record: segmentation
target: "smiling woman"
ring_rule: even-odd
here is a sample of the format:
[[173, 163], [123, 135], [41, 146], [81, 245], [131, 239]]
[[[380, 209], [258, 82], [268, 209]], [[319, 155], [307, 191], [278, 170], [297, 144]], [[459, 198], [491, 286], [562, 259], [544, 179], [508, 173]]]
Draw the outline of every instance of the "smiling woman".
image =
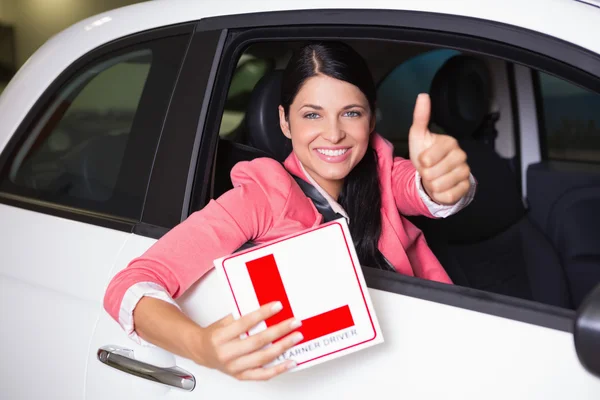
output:
[[374, 131], [375, 86], [365, 60], [349, 46], [336, 42], [303, 45], [292, 57], [283, 75], [279, 119], [282, 132], [291, 141], [292, 151], [283, 164], [267, 157], [238, 163], [230, 172], [234, 187], [174, 228], [141, 256], [136, 258], [112, 279], [105, 296], [105, 308], [132, 338], [139, 342], [146, 341], [239, 379], [262, 380], [278, 375], [295, 366], [292, 361], [262, 368], [304, 339], [300, 332], [294, 332], [303, 322], [292, 317], [242, 341], [238, 338], [252, 327], [281, 311], [282, 303], [268, 304], [236, 321], [230, 316], [203, 328], [184, 315], [173, 299], [180, 296], [211, 269], [213, 260], [233, 252], [249, 241], [259, 245], [320, 224], [324, 219], [294, 179], [311, 185], [325, 197], [330, 207], [347, 218], [361, 265], [396, 271], [401, 274], [451, 284], [449, 276], [429, 248], [421, 232], [406, 219], [405, 215], [420, 215], [432, 218], [456, 213], [470, 203], [476, 187], [463, 153], [453, 138], [428, 132], [430, 105], [428, 96], [419, 96], [409, 137], [411, 160], [393, 157], [393, 147]]
[[351, 220], [351, 231], [362, 264], [388, 269], [389, 265], [378, 250], [377, 245], [381, 232], [381, 197], [378, 180], [376, 155], [369, 142], [374, 126], [375, 86], [365, 61], [349, 47], [344, 45], [330, 46], [315, 44], [306, 46], [291, 59], [283, 77], [281, 103], [279, 107], [280, 123], [283, 134], [291, 140], [294, 152], [305, 175], [313, 179], [317, 188], [322, 188], [323, 193], [336, 208], [347, 211], [341, 213]]

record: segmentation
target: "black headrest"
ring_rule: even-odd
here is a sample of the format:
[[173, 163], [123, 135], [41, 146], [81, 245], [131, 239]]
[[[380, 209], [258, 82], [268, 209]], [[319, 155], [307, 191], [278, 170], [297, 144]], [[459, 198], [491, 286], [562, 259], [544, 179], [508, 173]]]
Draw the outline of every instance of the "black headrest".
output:
[[285, 137], [280, 128], [279, 119], [278, 107], [281, 101], [281, 86], [283, 71], [279, 70], [275, 70], [267, 74], [258, 82], [253, 91], [250, 100], [246, 116], [246, 124], [248, 131], [247, 143], [251, 146], [267, 153], [275, 159], [279, 161], [284, 161], [291, 151], [291, 141]]
[[459, 139], [472, 138], [490, 111], [492, 92], [492, 84], [489, 71], [485, 63], [481, 60], [471, 56], [459, 55], [451, 58], [444, 64], [436, 74], [431, 84], [430, 93], [432, 108], [432, 121], [442, 128], [447, 134]]

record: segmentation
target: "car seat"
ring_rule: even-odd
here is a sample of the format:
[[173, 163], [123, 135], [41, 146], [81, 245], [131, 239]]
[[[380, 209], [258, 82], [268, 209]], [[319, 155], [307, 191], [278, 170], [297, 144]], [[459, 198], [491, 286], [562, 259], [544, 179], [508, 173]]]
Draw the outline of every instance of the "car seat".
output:
[[483, 61], [472, 56], [458, 55], [448, 60], [439, 70], [433, 80], [430, 91], [432, 107], [432, 121], [457, 140], [466, 154], [473, 175], [478, 183], [475, 197], [471, 204], [457, 214], [444, 219], [412, 218], [413, 222], [423, 231], [430, 246], [455, 283], [460, 285], [562, 307], [570, 307], [571, 303], [564, 272], [557, 253], [547, 238], [530, 220], [519, 190], [517, 177], [510, 167], [509, 162], [498, 155], [494, 148], [495, 130], [493, 124], [497, 116], [490, 113], [493, 87], [487, 67]]

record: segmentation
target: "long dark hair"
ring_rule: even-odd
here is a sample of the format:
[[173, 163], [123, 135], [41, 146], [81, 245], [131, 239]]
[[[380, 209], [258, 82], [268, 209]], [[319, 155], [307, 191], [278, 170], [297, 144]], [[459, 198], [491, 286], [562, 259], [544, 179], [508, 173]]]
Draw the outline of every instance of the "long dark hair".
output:
[[[312, 43], [304, 46], [292, 56], [283, 75], [281, 97], [281, 104], [284, 109], [286, 118], [289, 114], [289, 108], [296, 96], [307, 79], [320, 74], [347, 82], [359, 88], [368, 101], [372, 117], [375, 113], [376, 89], [370, 71], [364, 59], [348, 45], [338, 42], [325, 42], [321, 43]], [[376, 151], [370, 146], [361, 160], [345, 179], [338, 201], [348, 214], [350, 220], [349, 227], [360, 262], [365, 266], [389, 269], [389, 266], [378, 249], [378, 243], [381, 233], [381, 193], [379, 183]]]

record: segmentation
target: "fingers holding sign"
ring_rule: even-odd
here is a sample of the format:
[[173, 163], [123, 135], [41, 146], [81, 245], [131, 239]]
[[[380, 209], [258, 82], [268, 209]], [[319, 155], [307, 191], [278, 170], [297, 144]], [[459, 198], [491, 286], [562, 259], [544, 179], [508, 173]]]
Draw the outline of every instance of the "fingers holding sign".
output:
[[431, 103], [428, 94], [421, 94], [417, 97], [413, 117], [413, 122], [409, 134], [409, 147], [410, 159], [421, 177], [423, 187], [431, 199], [438, 204], [447, 205], [454, 205], [467, 194], [471, 186], [470, 179], [470, 169], [467, 163], [466, 153], [461, 149], [457, 141], [451, 136], [431, 133], [428, 127], [431, 113]]
[[300, 327], [301, 323], [293, 318], [282, 322], [252, 336], [241, 338], [245, 333], [263, 321], [274, 315], [281, 310], [281, 303], [275, 303], [266, 305], [255, 311], [236, 320], [231, 315], [205, 328], [201, 340], [201, 348], [198, 363], [219, 370], [240, 380], [268, 380], [294, 367], [294, 363], [289, 361], [270, 367], [264, 367], [303, 339], [302, 334], [293, 331]]

